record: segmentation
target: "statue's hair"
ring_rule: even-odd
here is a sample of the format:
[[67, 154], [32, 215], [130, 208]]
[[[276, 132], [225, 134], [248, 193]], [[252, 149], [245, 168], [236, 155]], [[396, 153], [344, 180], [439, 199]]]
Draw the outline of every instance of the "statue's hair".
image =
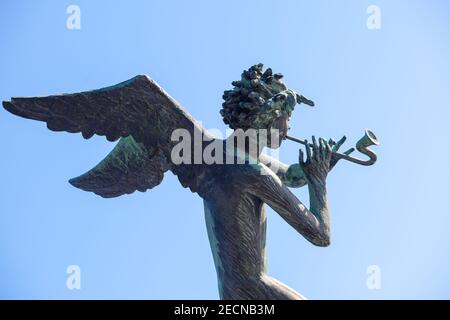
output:
[[251, 67], [247, 70], [242, 71], [241, 80], [232, 82], [234, 89], [224, 91], [223, 97], [224, 101], [220, 113], [222, 115], [224, 123], [233, 129], [237, 129], [260, 128], [266, 126], [277, 117], [279, 116], [281, 111], [285, 112], [290, 116], [293, 109], [282, 103], [275, 103], [278, 94], [283, 91], [287, 90], [286, 85], [280, 80], [284, 77], [281, 73], [272, 74], [272, 70], [268, 67], [263, 73], [263, 64], [260, 63]]

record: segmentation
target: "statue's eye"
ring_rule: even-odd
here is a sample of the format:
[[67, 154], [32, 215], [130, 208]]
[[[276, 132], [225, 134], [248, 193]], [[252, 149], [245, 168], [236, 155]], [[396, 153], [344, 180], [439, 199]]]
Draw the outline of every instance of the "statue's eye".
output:
[[283, 94], [279, 94], [275, 95], [274, 99], [275, 101], [284, 100], [286, 99], [286, 96]]

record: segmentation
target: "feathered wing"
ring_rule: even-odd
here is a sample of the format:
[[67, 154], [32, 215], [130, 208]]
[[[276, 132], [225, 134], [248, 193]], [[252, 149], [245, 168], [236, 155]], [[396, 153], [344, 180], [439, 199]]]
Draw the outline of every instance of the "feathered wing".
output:
[[93, 192], [103, 197], [113, 197], [131, 193], [136, 190], [143, 191], [158, 185], [162, 180], [165, 171], [170, 168], [177, 175], [187, 168], [183, 165], [173, 166], [170, 160], [171, 150], [176, 142], [171, 140], [172, 132], [176, 129], [186, 129], [193, 138], [195, 130], [205, 135], [202, 126], [157, 84], [147, 76], [141, 75], [111, 87], [86, 92], [29, 98], [15, 98], [3, 102], [4, 108], [13, 114], [26, 118], [46, 122], [49, 129], [54, 131], [81, 132], [84, 138], [88, 139], [95, 134], [105, 136], [110, 142], [121, 138], [119, 142], [107, 157], [91, 170], [80, 176], [70, 180], [71, 184], [81, 189]]
[[134, 141], [133, 136], [129, 136], [120, 139], [118, 143], [105, 159], [92, 169], [84, 174], [68, 181], [74, 186], [83, 190], [93, 192], [103, 197], [108, 198], [132, 193], [136, 190], [143, 192], [160, 184], [164, 176], [166, 160], [157, 148], [147, 148], [143, 145]]

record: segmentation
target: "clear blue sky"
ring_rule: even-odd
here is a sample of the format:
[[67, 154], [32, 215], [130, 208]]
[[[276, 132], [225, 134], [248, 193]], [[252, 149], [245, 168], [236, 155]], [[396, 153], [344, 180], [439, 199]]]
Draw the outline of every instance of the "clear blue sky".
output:
[[[329, 196], [332, 219], [332, 245], [327, 248], [313, 247], [270, 209], [268, 221], [269, 273], [307, 297], [315, 299], [450, 298], [450, 211], [448, 202], [450, 186], [449, 152], [450, 50], [450, 4], [446, 1], [236, 1], [86, 1], [2, 1], [0, 5], [0, 100], [15, 96], [29, 96], [81, 91], [111, 85], [143, 73], [151, 76], [208, 128], [226, 129], [219, 116], [222, 92], [250, 65], [261, 62], [284, 74], [287, 85], [315, 101], [317, 108], [298, 107], [293, 115], [291, 135], [299, 137], [315, 135], [338, 138], [347, 133], [349, 147], [361, 136], [364, 128], [371, 128], [383, 143], [377, 150], [379, 161], [371, 168], [341, 162], [328, 178]], [[1, 157], [0, 212], [0, 298], [77, 298], [218, 299], [215, 271], [206, 232], [201, 198], [182, 187], [170, 172], [163, 183], [152, 191], [107, 200], [71, 187], [66, 180], [90, 169], [112, 149], [113, 145], [100, 136], [87, 141], [79, 135], [49, 132], [43, 123], [25, 120], [0, 110]], [[371, 3], [381, 7], [382, 30], [368, 30], [366, 9]], [[81, 30], [68, 30], [66, 9], [72, 3], [81, 7]], [[81, 269], [81, 290], [67, 290], [67, 265], [79, 265]], [[381, 290], [369, 290], [366, 285], [368, 265], [379, 265], [381, 272]], [[287, 163], [296, 163], [298, 145], [287, 142], [281, 149], [280, 158]], [[305, 204], [308, 198], [306, 190], [293, 190]]]

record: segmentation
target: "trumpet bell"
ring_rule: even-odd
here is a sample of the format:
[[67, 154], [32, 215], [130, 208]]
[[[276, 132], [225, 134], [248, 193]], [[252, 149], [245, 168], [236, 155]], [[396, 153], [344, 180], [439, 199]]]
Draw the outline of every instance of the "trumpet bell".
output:
[[380, 144], [378, 139], [374, 133], [368, 129], [365, 130], [365, 135], [356, 143], [356, 147], [360, 152], [361, 148], [363, 150], [370, 146], [374, 145], [378, 145]]

